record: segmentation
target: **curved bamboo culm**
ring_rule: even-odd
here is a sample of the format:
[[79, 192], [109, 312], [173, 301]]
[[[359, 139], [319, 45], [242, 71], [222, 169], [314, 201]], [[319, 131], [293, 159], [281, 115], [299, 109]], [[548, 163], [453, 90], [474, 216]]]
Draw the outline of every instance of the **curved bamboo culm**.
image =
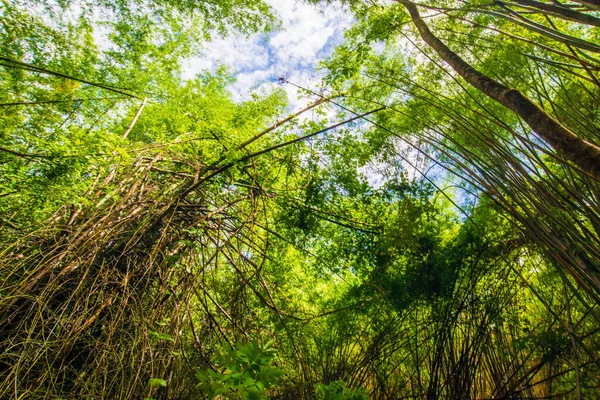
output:
[[[597, 146], [572, 132], [553, 117], [548, 114], [522, 93], [497, 82], [477, 71], [435, 37], [421, 18], [416, 5], [410, 1], [398, 0], [405, 6], [424, 41], [465, 80], [476, 88], [515, 112], [528, 124], [530, 128], [555, 149], [558, 154], [580, 167], [583, 172], [588, 172], [590, 179], [559, 158], [555, 160], [568, 172], [565, 178], [559, 178], [543, 163], [539, 163], [539, 145], [521, 134], [508, 130], [517, 140], [510, 145], [515, 147], [509, 152], [502, 151], [502, 163], [498, 165], [501, 181], [490, 182], [480, 175], [474, 177], [496, 198], [525, 229], [532, 238], [545, 248], [558, 265], [574, 277], [579, 285], [600, 303], [600, 274], [595, 262], [600, 256], [599, 239], [595, 230], [599, 222], [596, 175], [595, 170]], [[570, 229], [565, 221], [555, 217], [557, 208], [568, 213], [573, 205], [584, 212], [585, 218], [589, 218], [589, 228]], [[485, 152], [500, 150], [506, 146], [489, 136], [484, 144], [489, 147], [480, 150]], [[499, 190], [503, 187], [507, 190], [517, 187], [517, 181], [520, 186], [520, 196], [511, 196], [511, 201], [507, 203]], [[558, 198], [552, 199], [552, 203], [545, 204], [541, 201], [553, 190]], [[521, 154], [534, 165], [524, 164], [515, 154]], [[581, 193], [581, 185], [590, 189], [589, 194]], [[568, 150], [562, 145], [567, 143], [574, 146]], [[582, 226], [574, 222], [580, 217], [575, 217], [572, 224]]]
[[[147, 395], [149, 378], [175, 376], [172, 389], [177, 394], [194, 393], [194, 386], [185, 388], [185, 382], [194, 382], [194, 369], [173, 367], [171, 353], [194, 344], [197, 357], [203, 357], [203, 349], [212, 346], [206, 339], [235, 341], [247, 336], [245, 322], [229, 315], [210, 292], [214, 284], [209, 277], [219, 271], [219, 263], [228, 263], [245, 284], [238, 289], [237, 298], [260, 295], [264, 289], [255, 286], [260, 279], [259, 257], [266, 252], [265, 242], [254, 233], [262, 211], [260, 192], [249, 188], [244, 192], [216, 191], [208, 181], [185, 200], [179, 198], [196, 166], [189, 164], [189, 172], [171, 172], [162, 167], [176, 160], [163, 154], [140, 158], [130, 167], [117, 167], [103, 183], [94, 189], [93, 199], [96, 205], [69, 214], [63, 209], [54, 217], [57, 222], [46, 231], [36, 232], [4, 250], [1, 266], [3, 295], [0, 307], [0, 335], [2, 342], [0, 393], [6, 398], [18, 384], [19, 392], [42, 397], [51, 393], [84, 396], [98, 392], [107, 398], [135, 398]], [[191, 299], [205, 306], [205, 314], [190, 308]], [[243, 256], [248, 251], [258, 255], [251, 261]], [[195, 361], [198, 366], [205, 362], [201, 359]], [[189, 325], [194, 336], [189, 338]], [[174, 383], [181, 379], [182, 387]]]
[[[232, 340], [245, 332], [233, 319], [222, 319], [217, 300], [207, 300], [206, 295], [212, 284], [206, 280], [221, 258], [228, 256], [242, 279], [261, 272], [246, 263], [239, 253], [251, 249], [258, 253], [264, 250], [260, 242], [245, 242], [242, 238], [254, 229], [254, 221], [260, 213], [260, 201], [251, 193], [222, 193], [216, 198], [200, 189], [192, 201], [178, 202], [179, 187], [187, 182], [184, 171], [174, 174], [163, 171], [161, 167], [170, 161], [158, 156], [141, 158], [128, 168], [121, 168], [95, 190], [96, 205], [72, 214], [56, 215], [60, 225], [55, 225], [46, 232], [37, 232], [5, 250], [1, 268], [3, 297], [0, 311], [2, 344], [0, 393], [7, 396], [18, 383], [19, 391], [34, 396], [52, 393], [69, 393], [73, 396], [101, 393], [108, 398], [133, 398], [147, 395], [147, 381], [152, 377], [176, 375], [193, 381], [193, 371], [172, 368], [170, 353], [188, 345], [180, 333], [185, 326], [204, 323], [189, 307], [191, 297], [204, 304], [219, 338], [224, 324], [230, 325], [226, 339]], [[238, 218], [244, 214], [246, 218], [236, 223], [226, 217], [234, 210]], [[173, 389], [182, 393], [193, 389], [174, 385]], [[204, 328], [196, 327], [197, 334], [205, 334]], [[196, 346], [203, 346], [202, 341], [196, 337]], [[174, 256], [185, 265], [174, 262]]]
[[490, 97], [513, 111], [522, 118], [531, 128], [535, 132], [567, 159], [595, 178], [600, 178], [600, 147], [576, 135], [553, 118], [521, 92], [497, 82], [476, 70], [448, 48], [445, 44], [432, 34], [428, 27], [421, 18], [416, 5], [412, 1], [402, 0], [397, 0], [405, 6], [424, 41], [435, 50], [438, 55], [469, 83]]
[[[535, 360], [531, 353], [515, 351], [509, 344], [513, 338], [489, 327], [485, 322], [465, 322], [465, 329], [479, 329], [489, 337], [482, 341], [459, 328], [460, 323], [440, 317], [441, 328], [432, 336], [438, 340], [437, 354], [431, 362], [432, 348], [423, 349], [422, 360], [429, 359], [426, 378], [420, 377], [417, 366], [412, 372], [418, 379], [410, 379], [403, 394], [408, 397], [447, 398], [544, 398], [551, 395], [582, 398], [583, 373], [593, 380], [587, 371], [597, 368], [598, 361], [593, 342], [597, 338], [600, 316], [596, 309], [600, 301], [600, 271], [598, 267], [600, 256], [600, 189], [597, 179], [563, 158], [563, 153], [550, 146], [531, 132], [531, 125], [512, 120], [486, 103], [441, 63], [435, 55], [457, 67], [456, 54], [448, 54], [448, 46], [440, 52], [432, 44], [439, 42], [422, 21], [415, 39], [405, 34], [406, 39], [431, 61], [430, 65], [445, 71], [452, 88], [445, 87], [442, 94], [415, 79], [410, 73], [388, 70], [375, 64], [367, 72], [361, 71], [367, 87], [381, 85], [390, 98], [414, 99], [427, 104], [444, 116], [442, 120], [422, 114], [410, 114], [403, 108], [374, 97], [370, 89], [353, 94], [361, 101], [387, 104], [387, 114], [399, 113], [399, 118], [414, 120], [419, 130], [397, 132], [394, 124], [387, 123], [393, 116], [373, 121], [376, 128], [387, 133], [392, 144], [418, 142], [426, 146], [420, 150], [433, 163], [447, 170], [466, 188], [489, 196], [524, 235], [530, 249], [536, 248], [555, 268], [561, 283], [554, 290], [563, 290], [563, 306], [554, 307], [546, 288], [534, 287], [526, 277], [536, 273], [520, 268], [524, 254], [518, 255], [511, 269], [521, 280], [514, 283], [535, 296], [551, 316], [547, 331], [559, 329], [569, 332], [570, 346], [576, 355], [567, 370], [555, 369], [553, 359]], [[584, 56], [568, 42], [551, 48], [547, 42], [526, 43], [557, 56], [558, 63], [550, 56], [546, 59], [528, 57], [531, 76], [522, 77], [520, 89], [534, 102], [552, 112], [543, 112], [590, 144], [598, 141], [598, 123], [589, 104], [598, 104], [600, 94], [597, 90], [597, 61]], [[480, 26], [462, 10], [450, 11], [441, 6], [399, 1], [406, 5], [414, 19], [416, 6], [434, 10], [432, 18], [443, 13], [472, 25], [497, 33], [495, 40], [502, 40], [503, 34], [519, 42], [525, 39], [496, 27]], [[572, 320], [563, 314], [574, 302], [584, 313], [586, 322]], [[552, 382], [568, 375], [575, 377], [563, 392], [552, 392]], [[589, 324], [586, 333], [572, 334], [573, 327]], [[457, 318], [469, 318], [450, 305], [447, 310]], [[496, 59], [497, 63], [511, 72], [510, 61]], [[577, 61], [580, 65], [565, 66], [563, 57]], [[430, 35], [425, 41], [430, 47], [422, 47], [420, 41], [424, 32]], [[490, 11], [483, 5], [481, 10], [469, 9], [473, 14]], [[491, 37], [476, 34], [477, 39], [493, 42]], [[413, 332], [421, 346], [428, 340]], [[459, 71], [455, 71], [478, 89], [482, 89]], [[478, 60], [476, 51], [471, 50], [469, 57]], [[572, 68], [582, 68], [586, 73], [578, 74]], [[452, 343], [455, 339], [473, 342]], [[586, 386], [589, 394], [596, 389]], [[417, 357], [416, 350], [407, 357]], [[461, 94], [451, 98], [447, 93]], [[585, 93], [579, 97], [573, 93]]]

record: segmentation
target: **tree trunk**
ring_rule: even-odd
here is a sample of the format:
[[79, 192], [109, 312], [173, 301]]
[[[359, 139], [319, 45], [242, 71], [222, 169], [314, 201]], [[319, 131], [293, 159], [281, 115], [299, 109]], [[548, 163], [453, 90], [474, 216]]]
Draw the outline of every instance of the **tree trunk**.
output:
[[572, 0], [576, 3], [578, 3], [590, 9], [596, 10], [600, 10], [600, 0]]
[[513, 0], [518, 4], [535, 8], [551, 13], [565, 19], [584, 24], [600, 27], [600, 19], [590, 15], [562, 6], [556, 4], [544, 3], [534, 0]]
[[421, 18], [416, 6], [413, 2], [406, 0], [396, 0], [405, 6], [422, 38], [434, 51], [471, 85], [519, 115], [529, 126], [535, 132], [567, 160], [575, 164], [583, 171], [600, 180], [600, 147], [579, 137], [553, 118], [520, 91], [506, 86], [494, 80], [475, 69], [455, 53], [431, 32], [426, 24]]

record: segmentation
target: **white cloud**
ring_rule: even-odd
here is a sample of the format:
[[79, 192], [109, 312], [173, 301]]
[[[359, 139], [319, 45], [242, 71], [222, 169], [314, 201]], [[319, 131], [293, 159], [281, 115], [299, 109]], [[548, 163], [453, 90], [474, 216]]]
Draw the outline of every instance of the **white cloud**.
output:
[[[237, 81], [231, 88], [234, 98], [238, 100], [247, 99], [250, 91], [258, 89], [263, 90], [275, 86], [280, 76], [284, 76], [289, 80], [304, 87], [314, 88], [322, 76], [316, 70], [320, 59], [324, 58], [333, 50], [333, 46], [342, 38], [343, 31], [349, 27], [352, 21], [350, 14], [341, 9], [330, 6], [320, 7], [293, 0], [267, 0], [281, 19], [282, 29], [267, 36], [257, 34], [250, 37], [236, 36], [218, 40], [207, 45], [202, 57], [190, 59], [184, 69], [184, 77], [189, 78], [204, 70], [213, 71], [221, 64], [228, 64], [237, 74]], [[289, 85], [283, 86], [288, 94], [291, 109], [296, 109], [309, 101], [308, 99], [298, 100], [297, 89]]]
[[203, 70], [215, 70], [219, 64], [225, 64], [234, 67], [236, 71], [265, 68], [269, 65], [269, 57], [267, 48], [264, 44], [264, 40], [257, 34], [250, 38], [236, 36], [216, 40], [207, 44], [205, 48], [203, 56], [189, 60], [184, 71], [185, 76], [189, 77]]

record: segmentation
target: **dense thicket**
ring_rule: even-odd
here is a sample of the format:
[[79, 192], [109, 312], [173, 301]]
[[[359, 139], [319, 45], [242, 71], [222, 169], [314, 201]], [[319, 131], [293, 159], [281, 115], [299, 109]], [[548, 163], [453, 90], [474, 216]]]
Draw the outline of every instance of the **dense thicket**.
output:
[[2, 1], [0, 11], [0, 392], [0, 398], [317, 398], [321, 399], [474, 398], [595, 398], [599, 389], [600, 215], [597, 149], [600, 130], [599, 11], [593, 3], [552, 1], [339, 2], [355, 14], [355, 24], [324, 65], [327, 75], [318, 91], [303, 89], [312, 102], [303, 110], [287, 111], [283, 90], [254, 95], [247, 101], [234, 103], [226, 89], [232, 80], [225, 69], [181, 80], [182, 60], [201, 53], [202, 44], [216, 35], [276, 29], [276, 12], [260, 1], [226, 0], [212, 2], [96, 1]]

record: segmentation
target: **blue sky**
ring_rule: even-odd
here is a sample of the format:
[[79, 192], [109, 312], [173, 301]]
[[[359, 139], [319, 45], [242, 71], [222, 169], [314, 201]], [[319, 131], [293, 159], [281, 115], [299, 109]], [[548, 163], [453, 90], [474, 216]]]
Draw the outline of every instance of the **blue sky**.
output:
[[[266, 0], [273, 8], [281, 20], [282, 28], [268, 35], [256, 34], [249, 37], [241, 36], [233, 36], [217, 40], [207, 45], [203, 55], [187, 61], [184, 65], [184, 77], [190, 77], [204, 70], [213, 71], [221, 64], [227, 64], [237, 75], [237, 82], [230, 88], [236, 101], [246, 99], [251, 91], [269, 91], [274, 85], [279, 85], [278, 78], [283, 75], [293, 82], [309, 88], [317, 86], [322, 74], [317, 70], [319, 61], [330, 55], [336, 45], [342, 41], [344, 31], [352, 24], [352, 16], [338, 6], [315, 6], [292, 0]], [[284, 85], [290, 102], [290, 109], [297, 109], [306, 103], [309, 99], [299, 99], [294, 88], [289, 85]]]

